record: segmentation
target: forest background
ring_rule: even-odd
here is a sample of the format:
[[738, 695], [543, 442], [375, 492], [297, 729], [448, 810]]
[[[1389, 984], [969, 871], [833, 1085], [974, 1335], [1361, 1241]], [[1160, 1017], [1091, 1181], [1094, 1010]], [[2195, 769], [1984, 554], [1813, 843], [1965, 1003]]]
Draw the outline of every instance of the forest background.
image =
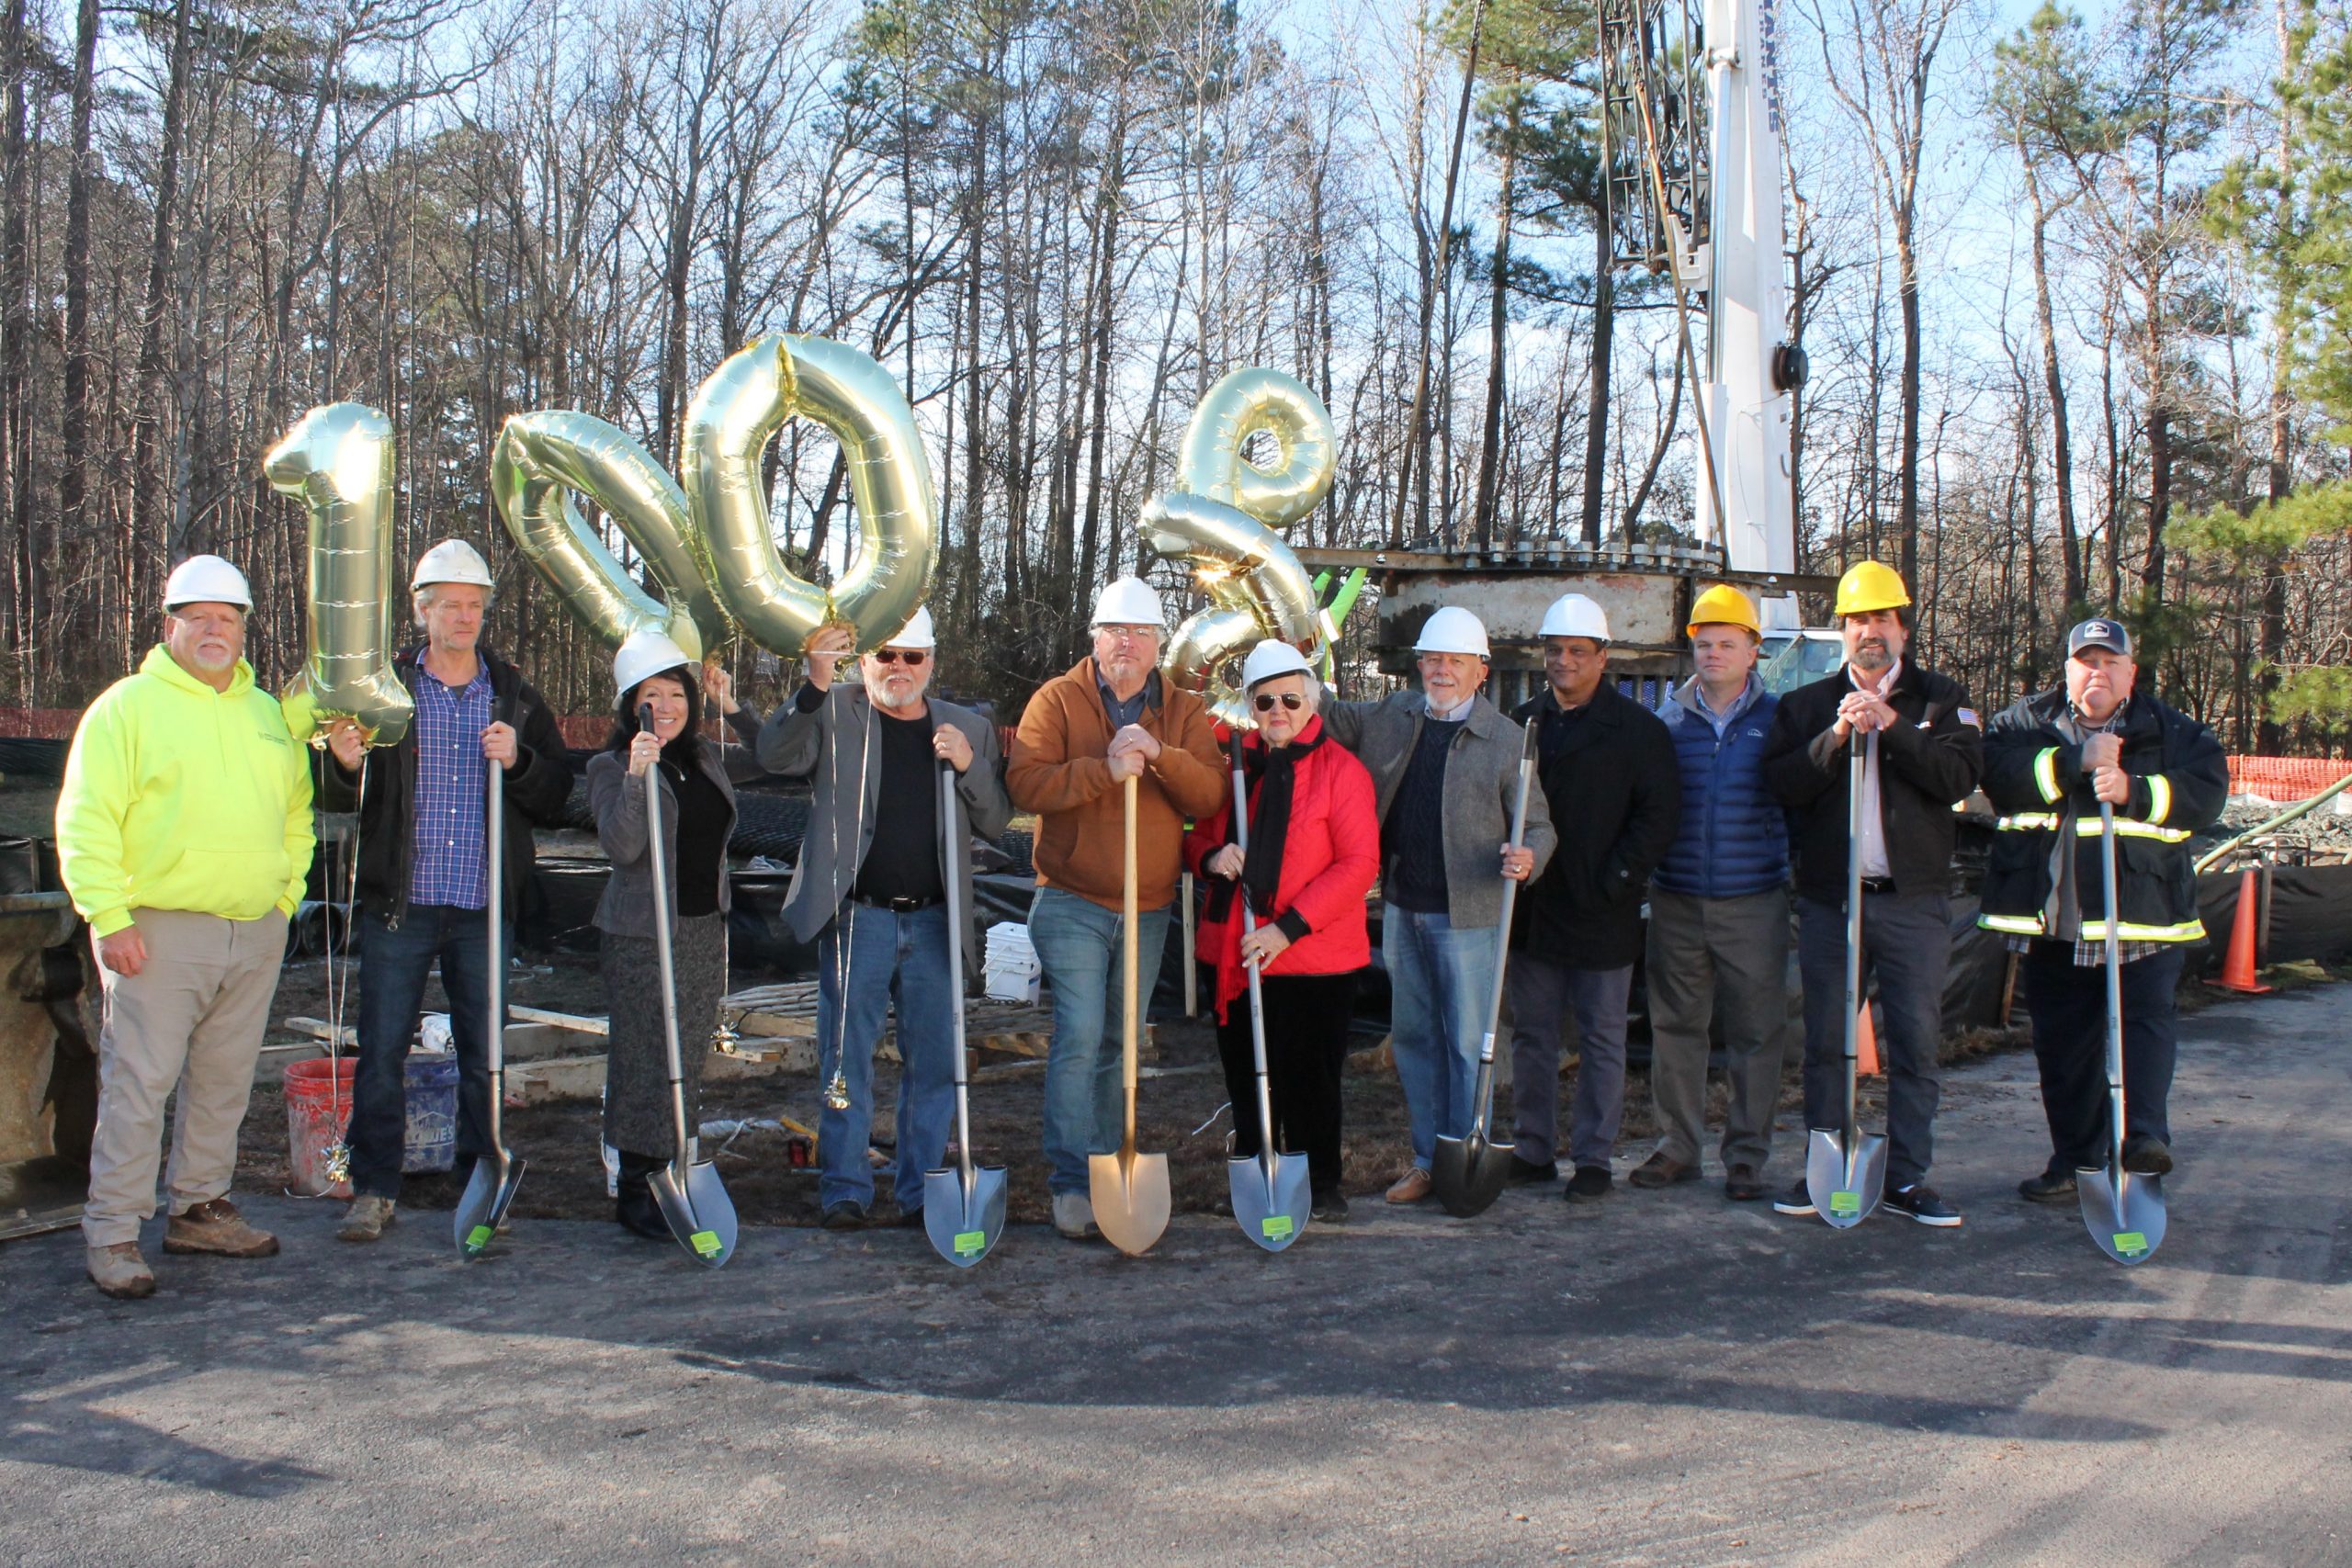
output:
[[[1204, 388], [1243, 365], [1289, 370], [1322, 394], [1341, 433], [1333, 496], [1291, 535], [1312, 546], [1688, 537], [1696, 477], [1669, 292], [1653, 274], [1613, 266], [1591, 6], [1583, 0], [1491, 0], [1483, 7], [1464, 164], [1450, 236], [1439, 225], [1473, 6], [1200, 0], [319, 0], [311, 5], [0, 0], [0, 703], [73, 708], [138, 662], [169, 564], [198, 549], [237, 559], [255, 580], [254, 662], [275, 686], [300, 658], [305, 518], [260, 477], [259, 457], [307, 406], [350, 398], [384, 409], [398, 434], [400, 559], [452, 533], [487, 547], [500, 582], [492, 634], [570, 712], [607, 702], [606, 659], [512, 548], [487, 495], [489, 448], [510, 413], [573, 407], [613, 420], [667, 459], [693, 389], [730, 350], [769, 330], [839, 337], [878, 357], [908, 389], [929, 443], [944, 534], [934, 593], [947, 686], [1012, 705], [1077, 656], [1095, 588], [1142, 564], [1134, 519], [1173, 481], [1177, 442]], [[1796, 419], [1800, 567], [1825, 573], [1880, 555], [1914, 581], [1925, 653], [1991, 706], [2056, 677], [2064, 622], [2086, 607], [2130, 619], [2158, 687], [2242, 751], [2340, 753], [2352, 726], [2352, 25], [2344, 0], [2111, 0], [2080, 12], [1984, 0], [1779, 0], [1773, 11], [1787, 164], [1791, 328], [1811, 360]], [[837, 569], [854, 526], [831, 437], [795, 421], [772, 459], [777, 541], [814, 575]], [[1411, 419], [1422, 357], [1432, 367], [1426, 419]]]

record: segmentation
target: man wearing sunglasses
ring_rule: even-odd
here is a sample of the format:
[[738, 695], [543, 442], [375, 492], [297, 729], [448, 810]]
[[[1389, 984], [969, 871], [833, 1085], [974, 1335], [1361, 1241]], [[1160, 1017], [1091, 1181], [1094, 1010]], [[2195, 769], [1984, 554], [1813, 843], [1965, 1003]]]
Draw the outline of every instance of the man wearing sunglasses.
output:
[[[874, 1176], [867, 1157], [873, 1113], [872, 1064], [888, 1003], [896, 1003], [901, 1076], [897, 1119], [895, 1191], [899, 1224], [921, 1224], [924, 1171], [943, 1164], [954, 1109], [954, 1010], [963, 1000], [950, 994], [947, 942], [963, 942], [967, 974], [979, 964], [968, 914], [962, 931], [948, 931], [944, 879], [957, 878], [964, 910], [972, 910], [970, 835], [997, 836], [1010, 818], [994, 728], [977, 712], [927, 695], [936, 643], [928, 610], [919, 609], [903, 630], [859, 661], [860, 682], [836, 682], [836, 662], [854, 654], [854, 633], [842, 625], [822, 627], [807, 645], [807, 682], [763, 726], [757, 750], [762, 765], [777, 775], [814, 780], [810, 817], [782, 916], [797, 940], [819, 943], [819, 1042], [835, 1046], [841, 1105], [829, 1097], [819, 1123], [820, 1203], [829, 1229], [862, 1226], [874, 1204]], [[942, 832], [937, 767], [953, 766], [969, 831]]]
[[1046, 1070], [1044, 1139], [1056, 1228], [1074, 1240], [1094, 1233], [1088, 1157], [1117, 1149], [1124, 1131], [1121, 1043], [1108, 1022], [1118, 1016], [1125, 893], [1124, 782], [1137, 780], [1137, 936], [1140, 998], [1148, 1001], [1159, 973], [1178, 879], [1185, 818], [1208, 817], [1225, 801], [1228, 777], [1207, 710], [1199, 696], [1165, 680], [1159, 670], [1163, 615], [1155, 591], [1132, 576], [1106, 586], [1093, 608], [1091, 656], [1038, 689], [1023, 714], [1006, 772], [1013, 804], [1038, 816], [1034, 857], [1039, 881], [1028, 920], [1031, 941], [1053, 996], [1054, 1023]]

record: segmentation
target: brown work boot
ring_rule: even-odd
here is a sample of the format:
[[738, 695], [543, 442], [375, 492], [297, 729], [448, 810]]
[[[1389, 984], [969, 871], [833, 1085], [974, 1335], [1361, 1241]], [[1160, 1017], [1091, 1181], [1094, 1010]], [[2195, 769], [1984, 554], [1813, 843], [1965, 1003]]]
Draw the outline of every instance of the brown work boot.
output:
[[208, 1254], [236, 1258], [259, 1258], [276, 1255], [279, 1249], [276, 1236], [250, 1226], [228, 1200], [221, 1198], [196, 1205], [169, 1219], [163, 1249], [170, 1254]]
[[144, 1299], [156, 1293], [156, 1279], [141, 1256], [135, 1241], [99, 1247], [87, 1247], [85, 1266], [88, 1276], [104, 1294], [119, 1299]]
[[1700, 1179], [1702, 1173], [1698, 1164], [1679, 1162], [1659, 1149], [1629, 1174], [1628, 1180], [1634, 1186], [1645, 1189], [1658, 1189]]
[[1416, 1167], [1410, 1168], [1386, 1190], [1385, 1200], [1389, 1204], [1406, 1205], [1419, 1202], [1429, 1196], [1432, 1188], [1432, 1178], [1428, 1170]]
[[390, 1199], [363, 1195], [354, 1199], [336, 1234], [339, 1240], [355, 1243], [365, 1243], [376, 1241], [395, 1219], [395, 1201]]

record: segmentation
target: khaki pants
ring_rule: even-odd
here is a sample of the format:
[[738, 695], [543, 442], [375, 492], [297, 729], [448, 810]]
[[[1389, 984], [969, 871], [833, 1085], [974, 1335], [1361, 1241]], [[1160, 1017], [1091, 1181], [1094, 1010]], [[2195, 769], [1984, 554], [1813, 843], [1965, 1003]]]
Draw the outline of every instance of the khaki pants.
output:
[[184, 911], [141, 909], [132, 912], [148, 953], [141, 974], [130, 977], [100, 966], [105, 999], [98, 1111], [83, 1226], [87, 1246], [100, 1247], [138, 1240], [141, 1224], [154, 1213], [164, 1104], [176, 1088], [177, 1104], [167, 1179], [172, 1214], [227, 1194], [235, 1168], [238, 1131], [246, 1111], [258, 1052], [283, 958], [288, 921], [278, 911], [249, 922]]

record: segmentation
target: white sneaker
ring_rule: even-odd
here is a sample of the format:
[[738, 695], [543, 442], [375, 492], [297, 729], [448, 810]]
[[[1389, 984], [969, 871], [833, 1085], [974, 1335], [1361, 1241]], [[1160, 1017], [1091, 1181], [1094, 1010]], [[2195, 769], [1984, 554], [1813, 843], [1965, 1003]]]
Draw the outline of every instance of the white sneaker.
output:
[[1098, 1235], [1090, 1196], [1078, 1193], [1060, 1193], [1053, 1197], [1053, 1223], [1059, 1235], [1071, 1239], [1083, 1239]]

